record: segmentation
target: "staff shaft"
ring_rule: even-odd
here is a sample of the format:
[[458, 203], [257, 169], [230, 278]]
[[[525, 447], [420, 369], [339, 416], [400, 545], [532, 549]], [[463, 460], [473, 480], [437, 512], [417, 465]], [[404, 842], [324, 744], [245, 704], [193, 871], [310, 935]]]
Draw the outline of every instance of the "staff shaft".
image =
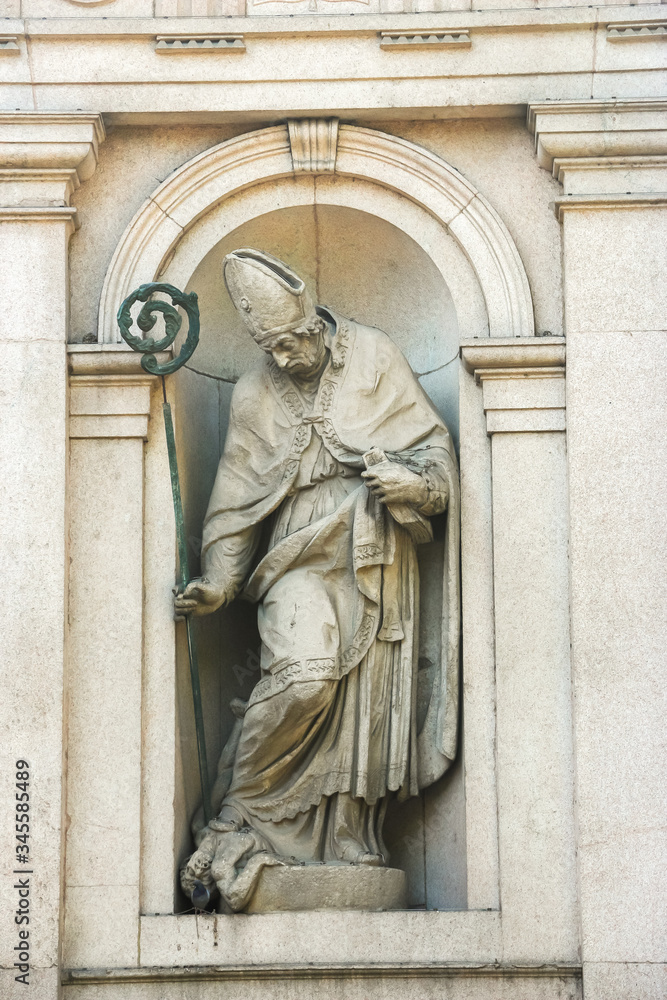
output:
[[[198, 757], [204, 817], [206, 824], [213, 818], [208, 769], [200, 680], [194, 626], [191, 616], [186, 616], [186, 623], [188, 652], [194, 709]], [[182, 593], [190, 581], [188, 557], [173, 424], [171, 406], [165, 399], [163, 406], [163, 414], [170, 471], [179, 560], [179, 588]]]

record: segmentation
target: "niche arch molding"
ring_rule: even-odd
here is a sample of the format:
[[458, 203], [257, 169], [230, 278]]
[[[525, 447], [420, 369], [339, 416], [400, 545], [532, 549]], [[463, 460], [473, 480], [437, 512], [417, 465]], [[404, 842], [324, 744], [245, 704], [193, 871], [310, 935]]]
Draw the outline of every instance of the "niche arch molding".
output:
[[[484, 299], [490, 337], [534, 337], [533, 306], [527, 277], [515, 243], [496, 211], [466, 178], [440, 157], [408, 141], [379, 131], [342, 124], [339, 128], [335, 172], [327, 177], [358, 179], [381, 188], [405, 203], [405, 198], [428, 213], [452, 237], [471, 266]], [[124, 298], [138, 285], [164, 276], [183, 236], [211, 210], [248, 189], [304, 175], [295, 175], [287, 124], [245, 133], [208, 149], [177, 169], [155, 190], [132, 219], [117, 246], [108, 268], [101, 295], [98, 324], [99, 343], [119, 343], [116, 313]]]

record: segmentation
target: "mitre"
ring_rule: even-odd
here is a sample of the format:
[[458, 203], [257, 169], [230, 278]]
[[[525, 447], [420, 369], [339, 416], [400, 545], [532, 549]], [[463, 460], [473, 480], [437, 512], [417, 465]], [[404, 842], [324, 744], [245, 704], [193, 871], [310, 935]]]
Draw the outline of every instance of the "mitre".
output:
[[288, 265], [269, 254], [252, 248], [241, 248], [227, 255], [223, 262], [223, 275], [229, 295], [255, 340], [260, 344], [268, 338], [308, 325], [317, 318], [314, 304], [304, 282]]

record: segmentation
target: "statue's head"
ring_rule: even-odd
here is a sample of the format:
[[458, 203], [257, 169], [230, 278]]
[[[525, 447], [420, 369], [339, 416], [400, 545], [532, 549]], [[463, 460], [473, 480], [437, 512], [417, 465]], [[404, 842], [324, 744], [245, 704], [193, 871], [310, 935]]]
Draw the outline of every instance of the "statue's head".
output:
[[269, 254], [253, 248], [241, 248], [227, 255], [223, 263], [223, 276], [232, 301], [258, 345], [264, 351], [271, 354], [278, 365], [295, 374], [308, 374], [320, 365], [324, 353], [323, 335], [327, 324], [318, 314], [304, 281], [286, 264]]

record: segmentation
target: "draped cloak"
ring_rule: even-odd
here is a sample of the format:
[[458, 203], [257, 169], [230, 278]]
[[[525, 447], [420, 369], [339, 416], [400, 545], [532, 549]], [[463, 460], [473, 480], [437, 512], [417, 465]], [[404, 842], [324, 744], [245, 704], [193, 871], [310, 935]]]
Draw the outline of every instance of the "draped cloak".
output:
[[[458, 708], [459, 616], [459, 493], [456, 460], [450, 435], [398, 348], [384, 333], [318, 308], [334, 332], [326, 335], [329, 358], [313, 400], [306, 400], [293, 379], [268, 358], [240, 379], [233, 393], [227, 438], [204, 524], [203, 571], [259, 604], [262, 674], [250, 697], [226, 802], [279, 853], [290, 840], [280, 828], [318, 807], [324, 797], [345, 793], [373, 808], [391, 791], [405, 798], [438, 779], [455, 757]], [[364, 454], [375, 447], [423, 477], [430, 492], [423, 513], [437, 513], [445, 508], [442, 652], [419, 733], [416, 720], [419, 584], [414, 544], [408, 533], [363, 484]], [[298, 490], [303, 457], [312, 453], [316, 434], [346, 482], [333, 509], [293, 529], [285, 513]], [[252, 569], [264, 520], [282, 514], [281, 530], [273, 532], [269, 550]]]

